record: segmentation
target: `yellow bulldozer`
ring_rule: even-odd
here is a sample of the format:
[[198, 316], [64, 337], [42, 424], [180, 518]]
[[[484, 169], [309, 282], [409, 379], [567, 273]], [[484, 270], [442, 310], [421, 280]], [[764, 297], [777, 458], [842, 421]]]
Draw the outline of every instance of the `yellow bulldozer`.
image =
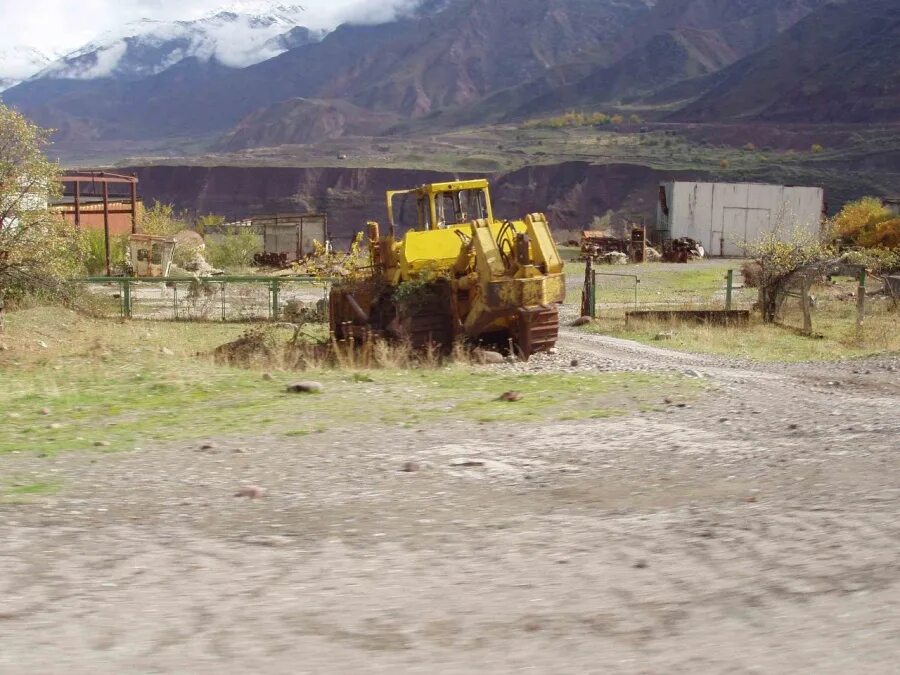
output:
[[[371, 265], [364, 276], [337, 284], [330, 293], [330, 326], [337, 339], [366, 339], [375, 336], [408, 341], [416, 348], [434, 345], [446, 350], [461, 339], [509, 350], [525, 359], [556, 344], [559, 328], [558, 305], [566, 299], [563, 265], [546, 218], [541, 214], [530, 214], [519, 220], [495, 219], [487, 179], [428, 184], [416, 188], [386, 192], [388, 231], [383, 237], [378, 223], [368, 222], [367, 231]], [[400, 197], [415, 198], [418, 225], [400, 237], [394, 215], [394, 201]]]

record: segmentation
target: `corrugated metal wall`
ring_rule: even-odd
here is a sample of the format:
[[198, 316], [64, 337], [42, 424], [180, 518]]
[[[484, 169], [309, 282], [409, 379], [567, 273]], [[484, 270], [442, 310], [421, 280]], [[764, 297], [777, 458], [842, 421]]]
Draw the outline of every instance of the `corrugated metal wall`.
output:
[[674, 182], [661, 186], [658, 210], [658, 231], [662, 236], [674, 238], [689, 237], [698, 241], [713, 255], [739, 256], [743, 254], [745, 242], [753, 242], [763, 234], [777, 229], [788, 232], [799, 228], [815, 234], [821, 231], [824, 202], [824, 189], [815, 187], [797, 187], [744, 183], [736, 184], [689, 182]]

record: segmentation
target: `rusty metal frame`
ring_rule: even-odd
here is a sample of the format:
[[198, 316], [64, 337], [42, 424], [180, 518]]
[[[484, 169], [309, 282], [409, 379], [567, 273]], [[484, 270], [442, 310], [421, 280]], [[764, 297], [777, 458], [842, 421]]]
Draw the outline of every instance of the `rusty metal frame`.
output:
[[[74, 208], [61, 207], [57, 211], [63, 215], [74, 215], [76, 229], [81, 227], [83, 185], [88, 184], [95, 188], [100, 184], [103, 209], [105, 259], [107, 276], [111, 276], [111, 261], [109, 219], [109, 215], [131, 215], [131, 234], [137, 234], [137, 205], [138, 201], [137, 190], [138, 179], [135, 174], [129, 176], [98, 170], [74, 170], [66, 172], [58, 178], [63, 187], [62, 197], [74, 197]], [[110, 185], [129, 185], [128, 195], [110, 195]], [[130, 204], [130, 209], [110, 209], [111, 196], [118, 203], [127, 200]]]

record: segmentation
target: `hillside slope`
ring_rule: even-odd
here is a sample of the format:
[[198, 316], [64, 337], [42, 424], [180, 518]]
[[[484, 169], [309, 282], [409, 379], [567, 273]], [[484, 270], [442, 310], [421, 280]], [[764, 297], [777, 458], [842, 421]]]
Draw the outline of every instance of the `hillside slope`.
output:
[[300, 45], [276, 57], [242, 69], [227, 68], [215, 60], [186, 58], [175, 66], [138, 80], [44, 78], [22, 84], [6, 92], [3, 99], [39, 121], [63, 130], [59, 141], [98, 139], [150, 139], [176, 136], [222, 134], [254, 111], [295, 98], [341, 99], [359, 107], [417, 118], [443, 106], [468, 104], [494, 91], [528, 80], [560, 63], [590, 54], [597, 59], [624, 28], [646, 13], [648, 0], [454, 0], [433, 9], [379, 25], [344, 25], [317, 42]]
[[624, 29], [606, 48], [603, 58], [585, 58], [566, 62], [545, 71], [536, 78], [488, 96], [474, 105], [447, 110], [433, 121], [447, 126], [526, 118], [570, 109], [614, 106], [650, 96], [675, 84], [714, 73], [769, 44], [776, 36], [802, 18], [826, 4], [826, 0], [660, 0], [647, 13]]
[[771, 46], [744, 59], [705, 81], [701, 80], [692, 85], [695, 93], [707, 89], [700, 98], [672, 116], [677, 121], [744, 120], [823, 123], [844, 122], [891, 122], [900, 120], [900, 4], [895, 0], [854, 0], [829, 5], [800, 22], [774, 41]]

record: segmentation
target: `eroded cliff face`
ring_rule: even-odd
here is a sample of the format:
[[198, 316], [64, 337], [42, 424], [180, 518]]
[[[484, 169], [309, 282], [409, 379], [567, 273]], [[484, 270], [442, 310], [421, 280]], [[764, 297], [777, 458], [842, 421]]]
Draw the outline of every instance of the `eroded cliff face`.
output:
[[[151, 166], [131, 169], [139, 176], [141, 196], [147, 204], [157, 200], [194, 213], [213, 213], [236, 219], [256, 214], [283, 211], [323, 211], [328, 212], [331, 234], [339, 239], [348, 239], [370, 220], [383, 222], [385, 217], [384, 192], [389, 189], [398, 189], [432, 182], [475, 177], [480, 175], [399, 169]], [[592, 165], [583, 161], [563, 164], [527, 167], [513, 172], [491, 176], [495, 211], [498, 217], [516, 218], [532, 212], [546, 212], [556, 230], [578, 230], [589, 226], [593, 218], [612, 210], [638, 220], [653, 223], [659, 181], [664, 180], [704, 177], [695, 173], [664, 172], [636, 165]], [[401, 209], [405, 224], [411, 224], [412, 212], [408, 205]]]

